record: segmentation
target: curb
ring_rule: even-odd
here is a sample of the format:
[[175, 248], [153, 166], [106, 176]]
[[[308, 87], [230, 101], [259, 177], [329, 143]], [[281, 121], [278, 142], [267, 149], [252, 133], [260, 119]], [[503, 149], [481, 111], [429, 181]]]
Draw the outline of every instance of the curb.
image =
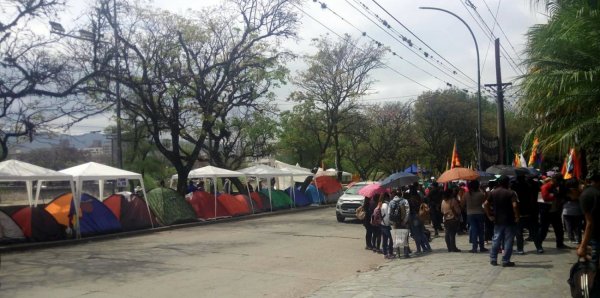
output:
[[321, 205], [319, 206], [310, 206], [291, 209], [280, 210], [271, 212], [266, 211], [264, 212], [247, 215], [208, 220], [188, 223], [176, 224], [168, 226], [109, 234], [95, 236], [78, 239], [59, 240], [57, 241], [39, 242], [21, 243], [17, 244], [0, 246], [0, 253], [11, 253], [27, 251], [31, 250], [48, 248], [66, 246], [79, 245], [98, 241], [102, 241], [139, 236], [154, 233], [178, 229], [233, 222], [244, 221], [259, 218], [283, 215], [288, 214], [330, 208], [335, 208], [335, 205]]

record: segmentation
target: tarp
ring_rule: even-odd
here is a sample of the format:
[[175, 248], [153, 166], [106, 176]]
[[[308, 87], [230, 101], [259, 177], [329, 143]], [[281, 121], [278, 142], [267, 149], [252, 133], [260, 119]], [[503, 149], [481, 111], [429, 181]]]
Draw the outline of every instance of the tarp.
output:
[[425, 174], [429, 173], [428, 170], [421, 167], [418, 167], [417, 164], [412, 164], [412, 165], [406, 168], [403, 172], [407, 173], [418, 174]]
[[[271, 199], [272, 209], [275, 210], [283, 209], [287, 209], [291, 208], [292, 204], [292, 202], [289, 196], [282, 191], [278, 190], [271, 190]], [[269, 193], [269, 190], [261, 190], [260, 192], [266, 195], [270, 194]]]
[[[33, 187], [33, 181], [37, 181], [37, 189], [35, 199], [35, 205], [37, 205], [42, 181], [72, 181], [72, 175], [67, 174], [48, 169], [24, 162], [15, 160], [8, 160], [0, 162], [0, 181], [24, 181], [26, 184], [26, 188], [28, 196], [29, 205], [34, 206]], [[72, 192], [74, 187], [71, 184]]]
[[[195, 217], [206, 220], [221, 217], [229, 217], [233, 215], [228, 212], [227, 208], [223, 204], [221, 200], [217, 200], [217, 205], [215, 209], [215, 197], [213, 194], [203, 191], [196, 191], [192, 193], [192, 196], [187, 198], [186, 200], [189, 204], [195, 213]], [[215, 210], [217, 215], [215, 218]]]
[[244, 175], [254, 177], [266, 178], [291, 176], [290, 172], [285, 171], [266, 165], [256, 165], [244, 169], [238, 170]]
[[[101, 201], [88, 194], [85, 193], [81, 195], [80, 206], [80, 218], [79, 220], [81, 236], [87, 236], [111, 233], [123, 231], [120, 223], [109, 208], [104, 205]], [[71, 207], [70, 216], [75, 216], [75, 206], [72, 201], [70, 205]]]
[[218, 195], [217, 200], [227, 211], [231, 216], [237, 216], [251, 214], [252, 210], [243, 196], [235, 196], [225, 193], [221, 193], [223, 194]]
[[315, 178], [314, 182], [317, 188], [323, 192], [324, 194], [328, 195], [336, 193], [343, 189], [341, 184], [335, 177], [331, 176], [320, 176]]
[[35, 207], [27, 206], [18, 210], [11, 215], [11, 217], [19, 226], [26, 238], [33, 241], [49, 241], [62, 240], [66, 238], [66, 235], [64, 227], [60, 226], [53, 216], [49, 213], [41, 206]]
[[320, 204], [326, 202], [325, 195], [312, 184], [307, 187], [307, 188], [305, 192], [306, 195], [312, 203], [313, 204]]
[[18, 225], [14, 222], [12, 218], [2, 211], [0, 211], [0, 242], [7, 242], [20, 241], [26, 239], [22, 231]]
[[118, 194], [113, 194], [102, 202], [111, 210], [122, 226], [123, 231], [129, 231], [150, 228], [157, 225], [156, 219], [148, 215], [146, 202], [138, 196], [134, 195], [125, 197], [124, 195]]
[[196, 220], [196, 215], [190, 206], [181, 195], [174, 190], [169, 188], [156, 188], [147, 193], [147, 200], [150, 208], [161, 224], [166, 225], [171, 225], [176, 223], [191, 222]]
[[[292, 199], [295, 205], [295, 206], [300, 207], [307, 206], [311, 204], [312, 204], [312, 200], [304, 193], [299, 190], [301, 189], [295, 188], [292, 193]], [[289, 188], [285, 190], [285, 194], [289, 194], [291, 188]]]

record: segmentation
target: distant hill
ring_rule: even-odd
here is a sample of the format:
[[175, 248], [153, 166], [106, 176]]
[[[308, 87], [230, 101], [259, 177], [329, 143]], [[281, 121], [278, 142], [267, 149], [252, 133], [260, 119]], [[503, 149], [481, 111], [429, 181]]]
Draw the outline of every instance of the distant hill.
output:
[[54, 134], [43, 133], [35, 135], [32, 142], [29, 142], [29, 139], [19, 139], [17, 142], [13, 140], [9, 146], [12, 152], [20, 151], [23, 152], [27, 152], [35, 149], [48, 148], [58, 145], [59, 143], [67, 141], [70, 145], [72, 147], [79, 149], [88, 148], [98, 142], [101, 144], [107, 140], [106, 135], [99, 133], [88, 133], [80, 135]]

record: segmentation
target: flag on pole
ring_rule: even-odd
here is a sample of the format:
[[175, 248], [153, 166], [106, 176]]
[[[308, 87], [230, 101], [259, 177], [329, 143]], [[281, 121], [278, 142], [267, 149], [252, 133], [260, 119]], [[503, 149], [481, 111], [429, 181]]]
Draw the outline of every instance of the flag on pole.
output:
[[456, 140], [455, 140], [453, 149], [451, 162], [450, 167], [450, 169], [452, 169], [456, 167], [461, 167], [461, 165], [459, 157], [457, 150]]
[[569, 179], [573, 178], [580, 179], [581, 177], [581, 166], [580, 162], [579, 157], [575, 148], [571, 148], [569, 153], [565, 159], [561, 172], [564, 178], [565, 179]]
[[522, 153], [520, 154], [519, 155], [520, 167], [527, 167], [527, 163]]
[[539, 146], [539, 141], [537, 137], [534, 140], [534, 141], [531, 154], [528, 162], [528, 166], [531, 167], [539, 167], [541, 163], [541, 154]]
[[520, 161], [519, 154], [515, 153], [515, 155], [513, 161], [513, 167], [520, 167]]

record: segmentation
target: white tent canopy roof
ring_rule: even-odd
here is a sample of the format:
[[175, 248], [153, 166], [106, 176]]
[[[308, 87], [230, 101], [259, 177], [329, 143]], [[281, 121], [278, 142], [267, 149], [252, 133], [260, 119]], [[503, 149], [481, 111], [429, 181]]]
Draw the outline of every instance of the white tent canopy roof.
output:
[[130, 179], [142, 179], [142, 175], [140, 174], [124, 170], [93, 162], [89, 162], [84, 164], [61, 170], [60, 172], [63, 173], [68, 174], [73, 176], [74, 180], [110, 180], [123, 178]]
[[35, 180], [52, 181], [69, 181], [73, 179], [72, 175], [63, 173], [31, 164], [25, 162], [14, 160], [7, 160], [0, 163], [0, 181], [31, 181]]
[[[319, 168], [316, 174], [316, 176], [337, 176], [337, 170], [333, 168], [330, 168], [326, 170], [324, 170], [321, 168]], [[342, 176], [352, 177], [352, 174], [348, 172], [342, 171]]]
[[243, 176], [246, 174], [239, 172], [225, 169], [217, 167], [211, 166], [206, 166], [204, 167], [195, 169], [189, 172], [188, 178], [199, 178], [222, 177], [238, 177]]
[[290, 172], [292, 176], [310, 176], [314, 175], [309, 171], [311, 170], [298, 166], [292, 165], [279, 161], [275, 161], [276, 168], [277, 168], [284, 171]]
[[292, 175], [291, 172], [286, 171], [265, 165], [255, 165], [238, 171], [248, 176], [259, 177], [284, 177], [284, 176], [288, 177]]

